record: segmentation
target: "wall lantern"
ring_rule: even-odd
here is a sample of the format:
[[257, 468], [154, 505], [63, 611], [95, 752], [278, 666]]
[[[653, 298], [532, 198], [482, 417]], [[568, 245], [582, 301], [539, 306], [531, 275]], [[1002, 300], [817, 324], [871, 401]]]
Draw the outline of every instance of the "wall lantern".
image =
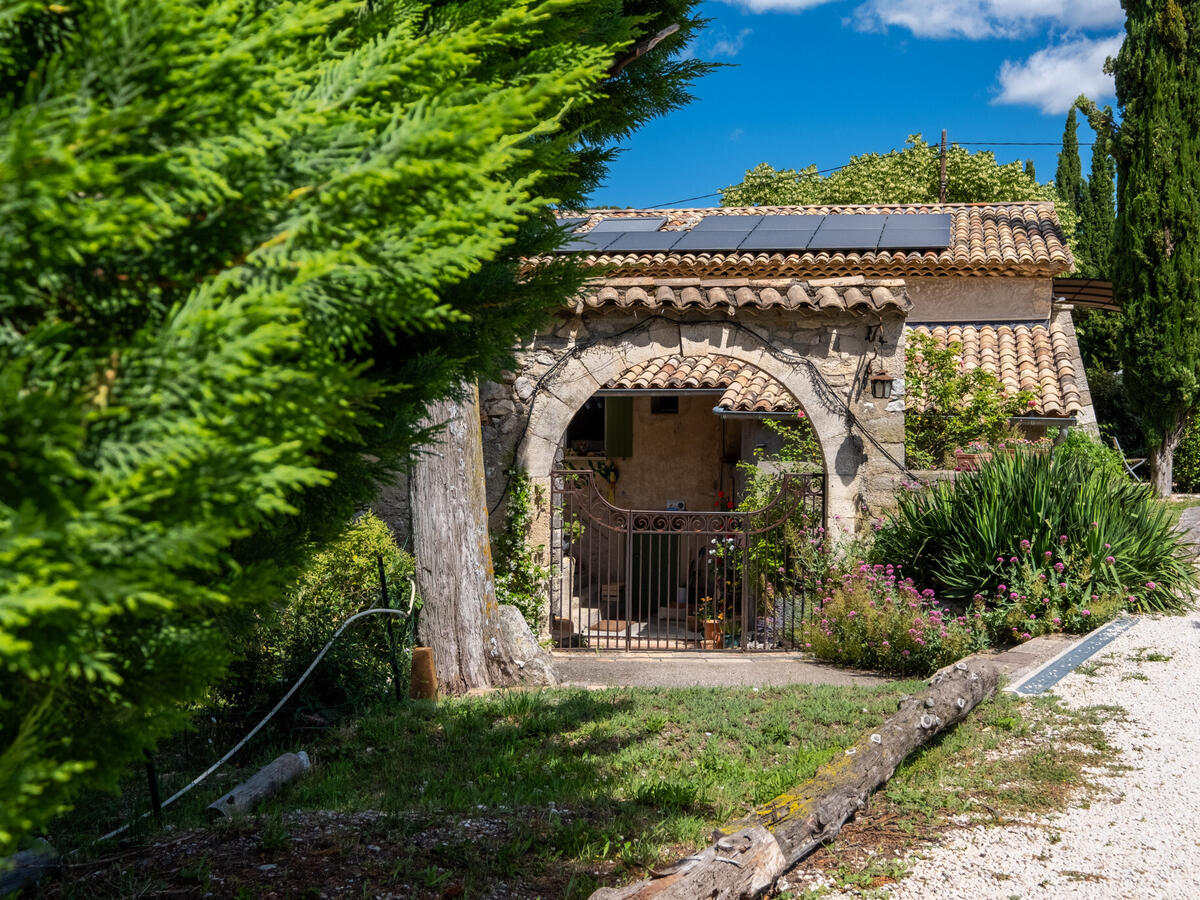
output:
[[885, 400], [891, 397], [894, 383], [894, 379], [883, 371], [879, 371], [872, 374], [869, 379], [870, 383], [872, 397], [876, 399], [881, 399]]

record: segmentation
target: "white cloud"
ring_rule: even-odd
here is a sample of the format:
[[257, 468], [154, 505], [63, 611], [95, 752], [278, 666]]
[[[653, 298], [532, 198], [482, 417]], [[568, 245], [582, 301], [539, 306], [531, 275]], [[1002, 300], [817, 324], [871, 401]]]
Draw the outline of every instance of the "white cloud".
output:
[[730, 133], [728, 139], [732, 142], [738, 142], [744, 135], [744, 129], [740, 127], [736, 127]]
[[707, 49], [707, 55], [711, 57], [719, 57], [723, 56], [733, 58], [737, 56], [743, 48], [747, 37], [754, 32], [751, 28], [743, 28], [734, 36], [716, 33], [711, 36], [715, 39]]
[[[982, 0], [869, 0], [855, 10], [855, 24], [865, 30], [883, 30], [890, 26], [904, 27], [917, 37], [982, 39], [1023, 37], [1053, 27], [1069, 30], [1083, 30], [1112, 27], [1125, 21], [1119, 0]], [[746, 0], [746, 2], [770, 2], [770, 0]]]
[[1066, 112], [1081, 92], [1096, 101], [1114, 96], [1113, 77], [1102, 72], [1106, 57], [1117, 55], [1123, 40], [1123, 34], [1105, 38], [1074, 40], [1040, 50], [1023, 61], [1005, 61], [999, 73], [1000, 92], [993, 102], [1001, 104], [1019, 104], [1032, 105], [1049, 114]]

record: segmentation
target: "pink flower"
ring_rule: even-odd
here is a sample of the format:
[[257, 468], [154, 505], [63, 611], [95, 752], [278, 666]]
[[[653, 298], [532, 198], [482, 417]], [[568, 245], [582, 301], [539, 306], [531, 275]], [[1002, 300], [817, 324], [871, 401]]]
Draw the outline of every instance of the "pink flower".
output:
[[805, 418], [806, 416], [805, 412], [803, 410], [799, 410], [797, 413], [798, 418]]
[[910, 651], [906, 649], [902, 651], [902, 655], [906, 656], [910, 655]]
[[1002, 564], [1004, 563], [1004, 559], [1001, 555], [996, 558], [997, 563], [1001, 563]]
[[1111, 549], [1111, 544], [1109, 543], [1105, 543], [1104, 545], [1104, 549]]
[[856, 610], [852, 610], [848, 612], [848, 617], [852, 618], [856, 616], [857, 614]]
[[1018, 558], [1014, 556], [1010, 558], [1009, 562], [1012, 563], [1016, 563]]
[[1066, 590], [1068, 585], [1064, 582], [1060, 582], [1058, 586], [1060, 590]]
[[1059, 540], [1059, 544], [1063, 544], [1067, 543], [1068, 539], [1069, 538], [1065, 535], [1060, 535]]
[[1029, 619], [1032, 620], [1036, 620], [1037, 616], [1035, 614], [1031, 613], [1029, 615]]
[[1000, 584], [997, 589], [997, 593], [1005, 593], [1008, 589], [1006, 585]]
[[1152, 582], [1147, 582], [1146, 584], [1146, 588], [1150, 590], [1155, 590], [1156, 588], [1156, 583]]
[[1105, 562], [1109, 565], [1113, 565], [1115, 562], [1115, 557], [1110, 555], [1105, 558]]
[[1091, 615], [1091, 611], [1087, 609], [1082, 609], [1080, 612], [1082, 616], [1089, 616]]
[[1061, 625], [1061, 619], [1057, 617], [1056, 616], [1053, 620], [1054, 624], [1059, 625]]
[[1024, 632], [1021, 636], [1023, 640], [1028, 640], [1031, 638], [1031, 634], [1028, 632]]
[[1053, 567], [1057, 572], [1061, 573], [1065, 568], [1065, 564], [1060, 561], [1055, 563]]
[[1050, 559], [1052, 556], [1052, 552], [1048, 550], [1046, 551], [1045, 551], [1043, 555], [1045, 559]]
[[1030, 541], [1024, 539], [1020, 542], [1020, 546], [1022, 550], [1027, 551], [1030, 549], [1031, 545]]

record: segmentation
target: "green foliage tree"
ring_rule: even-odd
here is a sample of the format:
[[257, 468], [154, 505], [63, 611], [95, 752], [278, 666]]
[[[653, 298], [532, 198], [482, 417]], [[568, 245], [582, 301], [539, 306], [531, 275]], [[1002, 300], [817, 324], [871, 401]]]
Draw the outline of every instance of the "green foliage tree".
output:
[[[847, 165], [828, 175], [820, 175], [814, 165], [800, 170], [777, 170], [765, 162], [748, 171], [741, 183], [724, 189], [721, 200], [723, 206], [900, 203], [937, 203], [939, 196], [939, 146], [925, 142], [920, 134], [909, 136], [903, 148], [882, 154], [873, 153], [852, 157]], [[1056, 200], [1058, 196], [1053, 186], [1040, 184], [1017, 162], [999, 164], [991, 151], [970, 152], [963, 147], [952, 145], [947, 152], [947, 202], [995, 202], [1039, 199]], [[1073, 211], [1058, 209], [1065, 229], [1072, 234], [1075, 220]]]
[[1034, 162], [1032, 159], [1026, 159], [1024, 166], [1024, 173], [1029, 179], [1036, 182], [1036, 174]]
[[520, 260], [546, 252], [561, 238], [548, 204], [577, 205], [602, 175], [615, 139], [687, 99], [686, 85], [706, 64], [677, 57], [697, 26], [690, 0], [656, 3], [610, 0], [393, 0], [371, 4], [225, 0], [204, 6], [173, 0], [116, 0], [68, 8], [21, 2], [0, 21], [0, 402], [0, 842], [0, 855], [66, 805], [82, 786], [113, 786], [124, 765], [185, 721], [184, 705], [200, 697], [228, 661], [220, 620], [277, 592], [312, 541], [330, 535], [407, 459], [426, 403], [504, 360], [507, 349], [585, 277], [568, 259], [529, 272]]
[[980, 368], [962, 370], [959, 363], [960, 345], [953, 343], [943, 347], [933, 337], [911, 332], [907, 337], [905, 383], [907, 402], [905, 425], [906, 458], [911, 468], [932, 468], [951, 461], [953, 452], [973, 442], [997, 443], [1010, 432], [1008, 417], [1024, 412], [1031, 395], [1025, 392], [1013, 397], [1005, 397], [1000, 379]]
[[1135, 405], [1142, 410], [1153, 487], [1161, 496], [1172, 492], [1173, 453], [1191, 416], [1200, 408], [1200, 261], [1200, 135], [1195, 128], [1200, 116], [1200, 1], [1178, 0], [1156, 3], [1145, 0], [1126, 0], [1126, 38], [1113, 66], [1122, 124], [1111, 131], [1117, 166], [1118, 211], [1114, 242], [1113, 283], [1124, 316], [1123, 345], [1125, 385]]

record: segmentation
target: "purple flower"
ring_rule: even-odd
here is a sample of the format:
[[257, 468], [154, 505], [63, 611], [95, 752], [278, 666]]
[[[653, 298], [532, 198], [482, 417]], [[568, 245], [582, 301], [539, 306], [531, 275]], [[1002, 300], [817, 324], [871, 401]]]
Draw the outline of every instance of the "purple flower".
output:
[[910, 655], [910, 651], [906, 649], [902, 651], [902, 655], [906, 656]]
[[1060, 561], [1055, 563], [1053, 567], [1055, 571], [1061, 573], [1065, 568], [1065, 564]]
[[1115, 562], [1115, 557], [1110, 555], [1105, 558], [1105, 562], [1109, 565], [1113, 565]]
[[997, 563], [1001, 563], [1002, 564], [1004, 563], [1004, 559], [1001, 555], [996, 558]]
[[1152, 590], [1156, 589], [1157, 584], [1151, 581], [1146, 583], [1146, 588], [1150, 590]]
[[1054, 624], [1059, 625], [1061, 625], [1061, 619], [1057, 617], [1056, 616], [1053, 620]]
[[1045, 559], [1050, 559], [1052, 556], [1052, 552], [1048, 550], [1046, 551], [1045, 551], [1043, 555]]
[[1058, 586], [1060, 590], [1066, 590], [1068, 585], [1064, 582], [1060, 582]]
[[1029, 615], [1029, 619], [1032, 620], [1036, 620], [1037, 616], [1035, 614], [1031, 613]]
[[1020, 542], [1020, 546], [1022, 550], [1027, 551], [1030, 549], [1031, 545], [1030, 541], [1024, 539]]
[[1069, 538], [1065, 535], [1060, 535], [1059, 540], [1059, 544], [1063, 544], [1067, 543], [1068, 539]]
[[1007, 592], [1008, 589], [1006, 585], [1000, 584], [997, 589], [997, 592], [1001, 594]]
[[1010, 557], [1009, 562], [1011, 563], [1015, 563], [1018, 561], [1017, 557], [1013, 556], [1014, 557]]
[[1087, 609], [1082, 609], [1080, 612], [1082, 616], [1089, 616], [1091, 615], [1091, 611]]

